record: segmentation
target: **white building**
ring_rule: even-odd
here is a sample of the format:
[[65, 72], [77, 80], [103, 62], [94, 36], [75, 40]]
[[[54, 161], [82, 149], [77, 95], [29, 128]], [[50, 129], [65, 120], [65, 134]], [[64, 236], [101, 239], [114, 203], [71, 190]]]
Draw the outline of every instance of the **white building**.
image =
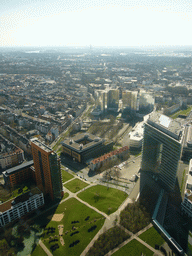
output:
[[0, 227], [2, 227], [17, 219], [18, 219], [27, 214], [35, 210], [44, 205], [44, 198], [43, 193], [37, 188], [35, 188], [23, 194], [0, 205]]
[[137, 149], [141, 149], [143, 140], [144, 128], [144, 122], [139, 122], [141, 123], [137, 123], [135, 127], [133, 129], [129, 134], [129, 147], [132, 148]]

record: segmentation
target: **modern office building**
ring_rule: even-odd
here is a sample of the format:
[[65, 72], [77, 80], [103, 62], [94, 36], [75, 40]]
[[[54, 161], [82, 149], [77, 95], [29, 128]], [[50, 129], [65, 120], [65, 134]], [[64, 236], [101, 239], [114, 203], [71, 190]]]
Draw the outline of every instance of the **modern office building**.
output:
[[35, 210], [44, 205], [44, 198], [43, 193], [37, 188], [35, 188], [23, 194], [2, 204], [0, 204], [0, 227], [2, 227], [10, 223], [15, 220], [20, 218], [25, 215]]
[[108, 91], [107, 96], [107, 108], [110, 112], [111, 111], [117, 112], [119, 109], [119, 90], [117, 89], [112, 89]]
[[86, 134], [79, 134], [71, 138], [67, 139], [65, 139], [62, 143], [61, 141], [62, 147], [62, 152], [67, 155], [74, 159], [74, 160], [82, 163], [86, 163], [89, 159], [92, 159], [110, 151], [113, 149], [113, 142], [111, 141], [105, 141], [105, 140], [88, 133], [84, 133]]
[[183, 142], [182, 128], [180, 123], [166, 116], [156, 112], [153, 112], [145, 124], [144, 130], [144, 134], [142, 154], [142, 162], [141, 167], [142, 171], [148, 172], [152, 173], [152, 176], [159, 180], [164, 187], [170, 190], [174, 189], [178, 167], [178, 166], [182, 151], [182, 140]]
[[123, 91], [122, 94], [123, 110], [126, 109], [130, 111], [132, 113], [136, 113], [137, 109], [137, 103], [138, 91], [131, 91], [125, 90], [127, 91]]
[[154, 96], [150, 93], [147, 92], [143, 90], [142, 89], [139, 93], [139, 113], [150, 113], [154, 108], [155, 100]]
[[36, 139], [32, 139], [34, 140], [31, 140], [31, 147], [34, 163], [36, 182], [37, 185], [41, 191], [43, 191], [44, 195], [48, 194], [51, 198], [53, 200], [57, 199], [61, 199], [63, 195], [63, 190], [61, 174], [60, 165], [60, 159], [58, 159], [57, 154], [50, 148]]
[[183, 147], [182, 156], [182, 160], [189, 161], [192, 157], [192, 126], [189, 122], [186, 126], [185, 124], [185, 133]]
[[181, 208], [183, 213], [187, 214], [191, 219], [192, 217], [192, 158], [189, 163], [189, 167], [187, 175], [186, 173], [187, 178], [185, 186], [184, 196], [182, 195], [183, 196], [183, 200], [181, 204]]

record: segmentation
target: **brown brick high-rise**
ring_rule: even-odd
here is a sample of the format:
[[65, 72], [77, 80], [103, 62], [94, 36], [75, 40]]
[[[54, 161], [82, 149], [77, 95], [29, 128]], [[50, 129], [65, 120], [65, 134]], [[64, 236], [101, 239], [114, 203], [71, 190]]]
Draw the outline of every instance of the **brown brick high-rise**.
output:
[[31, 148], [33, 157], [35, 172], [36, 182], [39, 189], [43, 191], [44, 195], [50, 194], [49, 195], [52, 200], [59, 199], [61, 199], [63, 195], [63, 190], [61, 174], [60, 165], [60, 161], [58, 158], [56, 153], [51, 149], [41, 142], [36, 139], [32, 139], [34, 140], [31, 140]]

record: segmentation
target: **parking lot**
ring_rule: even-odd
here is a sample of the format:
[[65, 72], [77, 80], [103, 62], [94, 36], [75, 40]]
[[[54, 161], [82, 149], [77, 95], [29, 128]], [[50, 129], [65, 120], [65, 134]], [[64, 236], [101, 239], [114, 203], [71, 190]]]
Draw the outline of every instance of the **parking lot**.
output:
[[113, 177], [112, 176], [110, 180], [106, 181], [103, 177], [104, 176], [106, 171], [102, 172], [103, 173], [98, 174], [94, 172], [89, 172], [89, 170], [88, 166], [82, 165], [66, 159], [63, 159], [62, 164], [64, 168], [65, 165], [65, 170], [74, 174], [81, 179], [86, 181], [104, 185], [117, 188], [124, 191], [129, 194], [130, 194], [135, 184], [135, 174], [138, 174], [139, 170], [140, 170], [141, 156], [131, 156], [128, 160], [122, 163], [116, 167], [120, 171], [120, 175], [119, 179]]

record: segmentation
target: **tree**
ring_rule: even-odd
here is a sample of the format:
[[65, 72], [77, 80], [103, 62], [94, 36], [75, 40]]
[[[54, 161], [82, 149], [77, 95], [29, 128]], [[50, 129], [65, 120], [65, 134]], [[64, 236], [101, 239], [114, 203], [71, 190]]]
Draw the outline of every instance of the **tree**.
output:
[[8, 253], [9, 247], [9, 246], [6, 240], [4, 239], [0, 241], [0, 255], [6, 255], [7, 251]]

